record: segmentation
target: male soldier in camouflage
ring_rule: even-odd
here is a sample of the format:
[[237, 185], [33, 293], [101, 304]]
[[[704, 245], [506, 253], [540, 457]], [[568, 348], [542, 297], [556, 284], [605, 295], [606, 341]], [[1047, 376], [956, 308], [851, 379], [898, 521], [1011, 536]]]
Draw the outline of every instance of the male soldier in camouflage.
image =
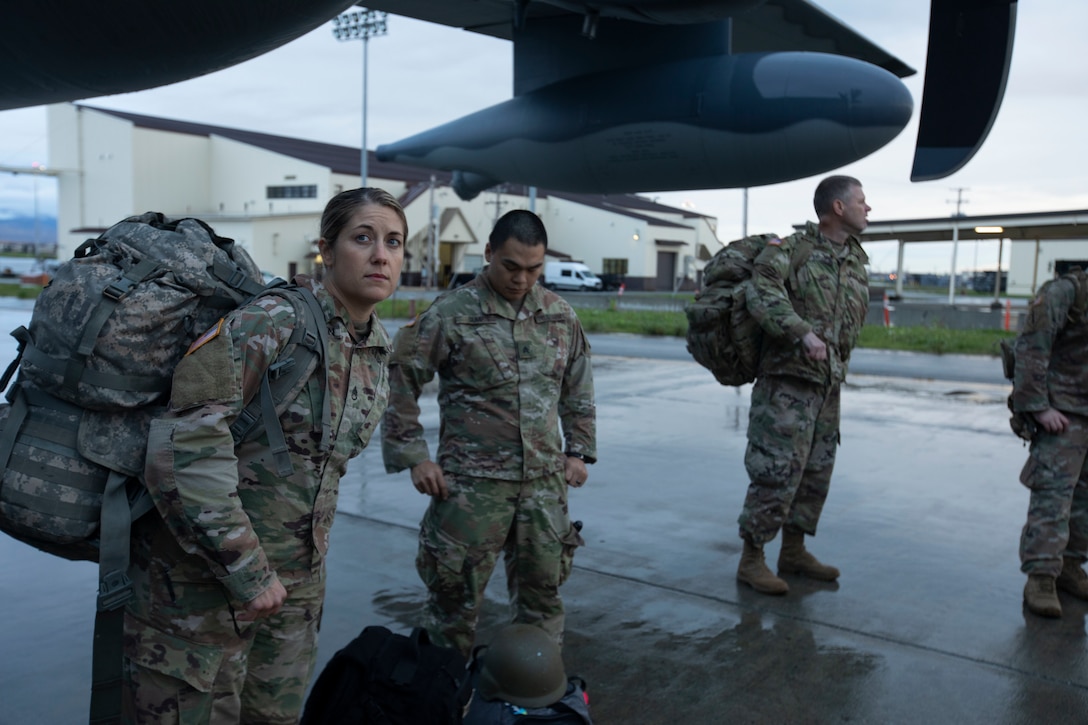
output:
[[[258, 391], [265, 374], [299, 322], [291, 303], [277, 296], [265, 296], [233, 312], [193, 344], [174, 374], [170, 411], [152, 424], [145, 478], [157, 508], [135, 526], [132, 574], [136, 595], [125, 616], [125, 719], [131, 723], [297, 723], [313, 668], [325, 586], [325, 560], [341, 476], [349, 459], [361, 452], [376, 427], [387, 402], [390, 339], [374, 313], [374, 306], [393, 292], [399, 278], [408, 226], [399, 203], [382, 189], [344, 191], [329, 202], [322, 217], [320, 247], [326, 270], [322, 281], [300, 274], [295, 281], [313, 292], [325, 314], [328, 328], [327, 367], [318, 367], [280, 417], [294, 471], [285, 478], [277, 475], [266, 434], [235, 448], [229, 426]], [[322, 449], [323, 404], [331, 407], [331, 446]]]
[[[432, 497], [421, 524], [417, 569], [429, 591], [423, 623], [435, 641], [470, 655], [483, 594], [499, 552], [503, 551], [514, 622], [539, 626], [561, 644], [564, 616], [559, 587], [569, 574], [575, 547], [584, 542], [568, 516], [567, 486], [580, 487], [587, 479], [586, 464], [595, 461], [595, 409], [589, 347], [574, 310], [560, 297], [536, 284], [544, 266], [547, 237], [542, 221], [530, 211], [514, 210], [498, 220], [484, 252], [489, 266], [469, 284], [441, 296], [413, 323], [397, 332], [390, 367], [390, 403], [382, 422], [383, 457], [389, 473], [410, 469], [415, 489]], [[440, 432], [437, 461], [430, 458], [419, 420], [418, 397], [437, 372], [439, 379]]]
[[[782, 240], [772, 240], [756, 259], [747, 307], [764, 331], [764, 345], [752, 394], [745, 465], [751, 481], [739, 523], [744, 546], [736, 577], [760, 593], [781, 595], [789, 591], [787, 582], [773, 574], [765, 564], [763, 546], [783, 530], [783, 540], [778, 563], [779, 573], [799, 574], [822, 581], [835, 581], [840, 574], [837, 568], [821, 563], [804, 548], [804, 536], [814, 534], [827, 495], [839, 439], [840, 387], [868, 308], [867, 257], [856, 236], [866, 228], [868, 207], [860, 182], [850, 176], [830, 176], [819, 183], [813, 199], [819, 221]], [[790, 257], [803, 247], [809, 254], [804, 263], [791, 273]]]
[[1014, 412], [1032, 416], [1038, 427], [1031, 441], [1029, 458], [1021, 473], [1020, 481], [1031, 490], [1028, 512], [1020, 543], [1021, 570], [1028, 575], [1023, 599], [1030, 612], [1043, 617], [1061, 617], [1062, 611], [1056, 588], [1088, 601], [1088, 576], [1081, 567], [1088, 556], [1088, 364], [1088, 303], [1088, 279], [1083, 271], [1077, 270], [1045, 284], [1031, 304], [1025, 326], [1015, 343], [1014, 386], [1011, 401]]

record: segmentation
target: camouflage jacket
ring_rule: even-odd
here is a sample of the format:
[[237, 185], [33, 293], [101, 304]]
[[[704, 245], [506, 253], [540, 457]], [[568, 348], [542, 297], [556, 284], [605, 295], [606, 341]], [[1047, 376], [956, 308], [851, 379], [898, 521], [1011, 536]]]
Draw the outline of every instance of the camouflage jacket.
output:
[[[820, 234], [817, 223], [808, 222], [805, 229], [783, 239], [781, 244], [769, 243], [755, 260], [751, 289], [747, 301], [748, 309], [765, 333], [758, 376], [788, 376], [825, 384], [837, 384], [843, 382], [851, 352], [856, 343], [868, 309], [867, 256], [856, 237], [848, 237], [844, 256], [840, 258], [835, 245]], [[828, 346], [828, 360], [813, 361], [806, 356], [800, 340], [809, 331], [815, 332]], [[803, 238], [813, 248], [806, 262], [791, 277], [790, 268], [790, 253]]]
[[[388, 392], [387, 364], [391, 339], [374, 315], [370, 332], [360, 343], [353, 340], [350, 319], [346, 309], [317, 281], [300, 275], [295, 282], [311, 287], [325, 312], [328, 325], [327, 375], [318, 367], [280, 416], [294, 471], [286, 478], [277, 477], [265, 434], [235, 449], [229, 426], [258, 391], [266, 370], [276, 359], [297, 321], [292, 305], [277, 295], [260, 298], [228, 315], [221, 324], [195, 342], [175, 371], [169, 412], [152, 423], [145, 474], [147, 486], [164, 521], [190, 559], [182, 563], [192, 574], [200, 569], [219, 580], [237, 602], [248, 602], [270, 585], [274, 571], [285, 585], [308, 580], [324, 561], [341, 478], [348, 461], [366, 446], [384, 411]], [[331, 406], [332, 450], [321, 450], [321, 412], [326, 395]]]
[[[1070, 413], [1088, 416], [1088, 317], [1081, 311], [1074, 311], [1077, 304], [1078, 284], [1066, 275], [1044, 285], [1031, 303], [1024, 328], [1015, 341], [1015, 357], [1014, 384], [1011, 401], [1014, 412], [1038, 412], [1051, 408]], [[1082, 272], [1079, 276], [1079, 285], [1088, 285], [1088, 280]]]
[[[527, 480], [563, 469], [566, 451], [581, 453], [590, 463], [596, 458], [595, 406], [589, 345], [574, 310], [558, 295], [534, 284], [518, 311], [491, 288], [485, 275], [478, 275], [471, 283], [439, 297], [416, 321], [397, 332], [390, 367], [390, 403], [382, 422], [383, 457], [388, 472], [397, 472], [429, 459], [417, 402], [424, 385], [438, 375], [441, 422], [437, 462], [445, 471], [483, 478]], [[560, 420], [565, 442], [560, 439]]]

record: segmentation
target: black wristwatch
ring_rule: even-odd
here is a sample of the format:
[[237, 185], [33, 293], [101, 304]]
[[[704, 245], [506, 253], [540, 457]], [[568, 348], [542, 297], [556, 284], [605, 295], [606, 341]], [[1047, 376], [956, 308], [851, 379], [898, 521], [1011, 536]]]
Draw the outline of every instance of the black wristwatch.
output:
[[583, 454], [575, 452], [568, 452], [564, 454], [568, 457], [576, 458], [585, 461], [586, 457]]

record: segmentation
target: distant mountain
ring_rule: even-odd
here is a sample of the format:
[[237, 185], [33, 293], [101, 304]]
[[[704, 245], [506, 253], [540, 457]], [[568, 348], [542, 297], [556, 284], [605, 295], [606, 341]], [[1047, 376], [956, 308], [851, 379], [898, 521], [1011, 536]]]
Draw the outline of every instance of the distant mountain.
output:
[[[23, 216], [4, 218], [0, 217], [0, 242], [17, 242], [24, 243], [37, 241], [42, 244], [55, 244], [57, 240], [57, 219], [52, 216], [39, 215], [36, 224], [33, 216]], [[37, 235], [34, 233], [37, 225]]]

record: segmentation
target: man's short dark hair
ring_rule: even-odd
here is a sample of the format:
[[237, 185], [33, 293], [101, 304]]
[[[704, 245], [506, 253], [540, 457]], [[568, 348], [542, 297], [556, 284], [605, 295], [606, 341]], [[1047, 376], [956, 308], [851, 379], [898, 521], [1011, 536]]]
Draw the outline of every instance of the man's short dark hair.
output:
[[508, 212], [499, 219], [490, 234], [489, 239], [490, 249], [494, 252], [501, 248], [506, 241], [511, 238], [529, 246], [535, 246], [542, 243], [547, 248], [547, 233], [543, 223], [537, 214], [521, 209]]
[[846, 201], [846, 197], [853, 187], [862, 187], [861, 181], [853, 177], [844, 175], [833, 175], [822, 180], [816, 188], [813, 201], [817, 217], [821, 217], [831, 212], [834, 201], [839, 200]]

